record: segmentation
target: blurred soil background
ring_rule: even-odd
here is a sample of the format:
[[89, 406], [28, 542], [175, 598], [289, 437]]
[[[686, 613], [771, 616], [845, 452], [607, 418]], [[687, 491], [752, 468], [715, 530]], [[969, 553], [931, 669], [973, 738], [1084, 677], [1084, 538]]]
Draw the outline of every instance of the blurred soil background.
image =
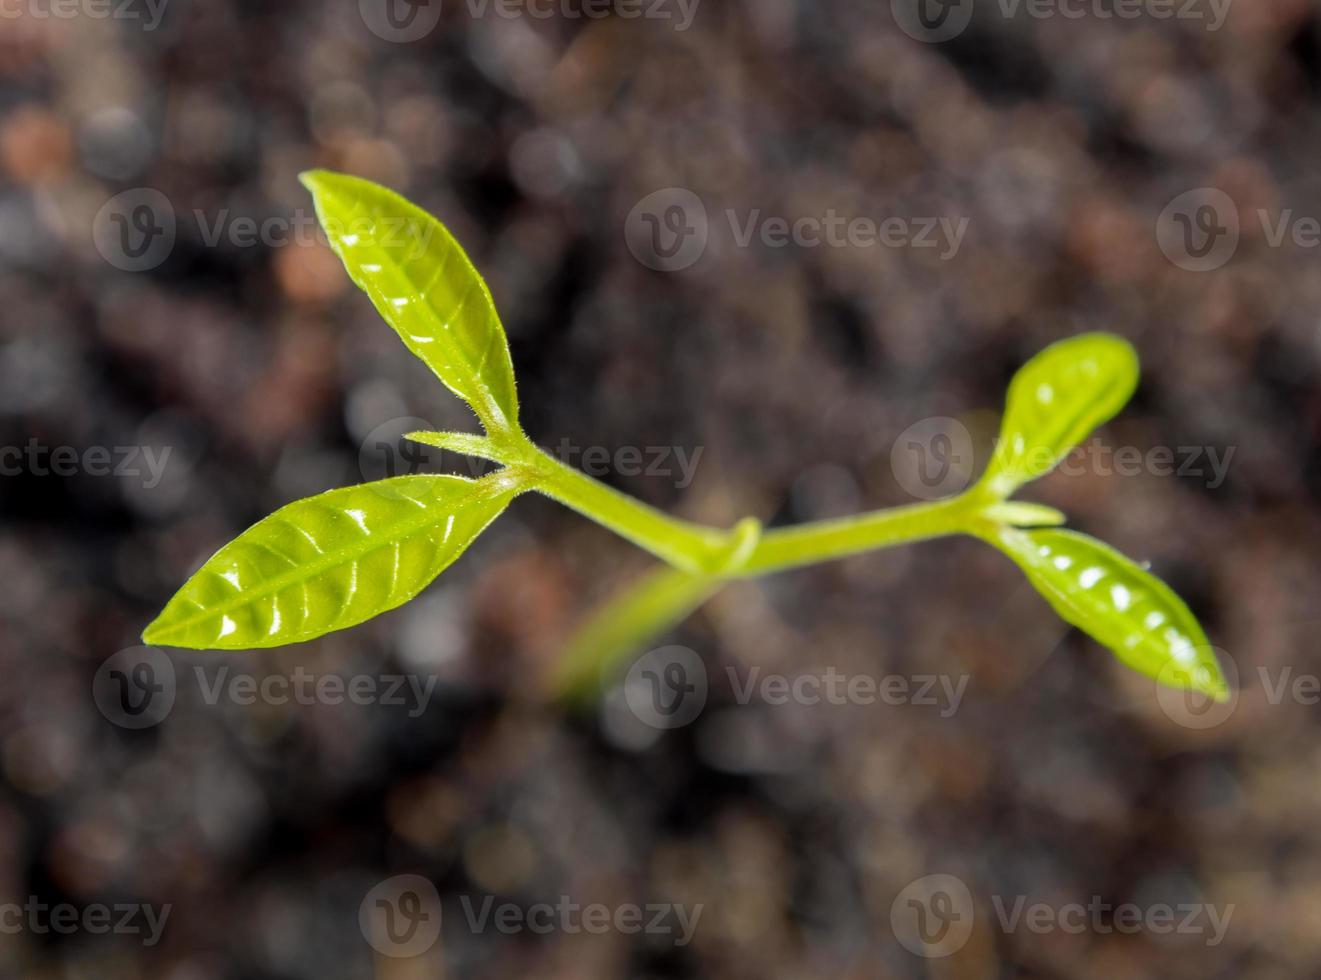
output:
[[[914, 39], [881, 0], [700, 0], [691, 15], [585, 17], [573, 4], [545, 18], [452, 0], [425, 10], [435, 25], [406, 43], [384, 37], [372, 3], [167, 0], [154, 27], [144, 0], [57, 16], [36, 0], [10, 0], [0, 21], [0, 446], [13, 448], [0, 489], [0, 902], [171, 905], [161, 940], [20, 930], [0, 933], [0, 977], [185, 980], [410, 977], [1297, 978], [1321, 963], [1321, 755], [1316, 704], [1270, 694], [1281, 678], [1315, 677], [1321, 475], [1321, 251], [1291, 236], [1273, 245], [1274, 221], [1321, 217], [1321, 11], [1304, 0], [1235, 0], [1216, 31], [1202, 18], [1032, 16], [984, 1], [963, 33], [940, 44]], [[1028, 491], [1144, 562], [1184, 596], [1238, 673], [1238, 701], [1204, 726], [1170, 711], [1147, 682], [1057, 620], [1005, 559], [974, 541], [938, 541], [731, 587], [666, 640], [698, 651], [712, 678], [706, 710], [672, 732], [642, 726], [616, 694], [580, 713], [547, 702], [543, 681], [575, 623], [613, 590], [652, 566], [648, 557], [550, 501], [523, 497], [418, 601], [358, 628], [291, 648], [229, 655], [168, 651], [179, 685], [170, 716], [141, 732], [112, 725], [92, 698], [93, 680], [209, 553], [291, 499], [382, 475], [407, 419], [466, 429], [471, 414], [404, 350], [316, 235], [298, 171], [319, 165], [396, 187], [446, 222], [487, 277], [510, 337], [526, 430], [546, 447], [670, 448], [667, 474], [615, 465], [604, 479], [661, 507], [724, 526], [749, 513], [782, 524], [914, 500], [895, 440], [921, 419], [957, 419], [983, 464], [1012, 370], [1048, 342], [1086, 330], [1114, 330], [1135, 342], [1144, 363], [1139, 395], [1092, 447], [1202, 448], [1203, 476], [1081, 465]], [[459, 901], [669, 903], [703, 908], [690, 944], [661, 935], [473, 931]], [[740, 705], [731, 678], [829, 667], [851, 675], [968, 678], [957, 711], [924, 705]], [[290, 676], [299, 669], [320, 675], [436, 678], [426, 711], [378, 705], [209, 702], [195, 672]], [[1233, 905], [1222, 943], [1203, 935], [1002, 929], [993, 902]], [[727, 211], [739, 216], [968, 219], [959, 248], [739, 243]], [[359, 903], [376, 884], [403, 873], [430, 879], [446, 912], [440, 940], [415, 960], [381, 956], [358, 929]], [[941, 872], [966, 882], [978, 911], [969, 939], [953, 956], [923, 959], [897, 940], [891, 906], [910, 881]], [[1157, 222], [1178, 195], [1210, 185], [1230, 195], [1242, 230], [1232, 257], [1201, 273], [1169, 258]], [[667, 187], [693, 192], [710, 219], [706, 250], [684, 269], [651, 269], [628, 215]], [[102, 237], [118, 195], [167, 201], [175, 241], [138, 271]], [[91, 447], [135, 452], [137, 474], [98, 474]], [[467, 460], [431, 455], [405, 463], [466, 473]], [[48, 473], [55, 448], [74, 447], [72, 470]], [[1205, 449], [1233, 457], [1213, 487]], [[246, 239], [241, 218], [289, 232]], [[683, 480], [674, 449], [698, 462]]]

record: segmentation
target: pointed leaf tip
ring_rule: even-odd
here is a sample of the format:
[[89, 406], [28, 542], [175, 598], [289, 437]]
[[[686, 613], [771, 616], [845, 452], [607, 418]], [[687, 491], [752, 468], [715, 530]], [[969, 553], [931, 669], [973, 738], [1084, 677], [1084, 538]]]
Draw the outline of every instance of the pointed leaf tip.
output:
[[1222, 702], [1229, 699], [1229, 688], [1210, 642], [1189, 608], [1168, 585], [1114, 549], [1089, 536], [1066, 530], [1000, 528], [988, 539], [1020, 566], [1030, 581], [1065, 621], [1079, 628], [1112, 651], [1122, 663], [1164, 685], [1196, 691]]
[[489, 433], [517, 429], [518, 405], [514, 373], [506, 335], [485, 282], [462, 249], [441, 222], [400, 195], [363, 178], [324, 170], [312, 170], [301, 173], [300, 180], [312, 195], [318, 216], [331, 246], [356, 285], [365, 291], [382, 317], [397, 332], [411, 352], [429, 366], [447, 387], [471, 406]]

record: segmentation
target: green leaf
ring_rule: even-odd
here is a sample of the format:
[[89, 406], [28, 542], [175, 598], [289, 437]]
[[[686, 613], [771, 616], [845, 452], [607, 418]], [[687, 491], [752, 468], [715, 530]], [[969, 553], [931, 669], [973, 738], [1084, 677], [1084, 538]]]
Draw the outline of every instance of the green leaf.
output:
[[1088, 536], [1066, 530], [1021, 530], [1001, 528], [983, 535], [1021, 566], [1029, 580], [1065, 621], [1081, 629], [1108, 648], [1126, 665], [1168, 686], [1195, 690], [1221, 701], [1228, 700], [1228, 687], [1206, 636], [1188, 607], [1166, 584], [1112, 548]]
[[570, 640], [553, 684], [558, 695], [572, 699], [596, 693], [602, 684], [609, 681], [630, 653], [636, 652], [692, 614], [740, 570], [759, 542], [763, 530], [760, 520], [746, 517], [731, 529], [722, 548], [713, 555], [709, 573], [695, 574], [667, 566], [657, 569], [620, 593], [590, 616]]
[[994, 499], [1004, 499], [1024, 484], [1045, 475], [1098, 426], [1112, 418], [1130, 399], [1138, 381], [1139, 367], [1137, 354], [1128, 342], [1112, 334], [1094, 333], [1077, 336], [1051, 345], [1029, 360], [1012, 379], [999, 438], [990, 464], [980, 483]]
[[502, 463], [502, 454], [491, 442], [489, 438], [468, 433], [431, 431], [415, 431], [404, 434], [405, 439], [460, 454]]
[[691, 574], [681, 570], [662, 566], [628, 587], [590, 616], [569, 641], [556, 673], [553, 686], [557, 695], [572, 700], [589, 698], [599, 693], [603, 684], [610, 681], [628, 655], [639, 650], [686, 618], [725, 584], [719, 577]]
[[984, 507], [981, 511], [981, 516], [996, 523], [1020, 527], [1035, 527], [1060, 526], [1067, 522], [1067, 516], [1057, 509], [1040, 504], [1018, 501], [1003, 501]]
[[381, 316], [396, 330], [410, 350], [430, 367], [445, 385], [472, 407], [489, 433], [503, 432], [517, 427], [518, 407], [513, 368], [506, 336], [487, 286], [460, 246], [439, 221], [392, 191], [364, 179], [323, 171], [302, 173], [301, 180], [312, 193], [319, 218], [331, 244], [354, 282], [368, 294]]
[[143, 635], [145, 643], [204, 649], [243, 649], [277, 646], [309, 639], [362, 622], [408, 601], [451, 564], [523, 488], [512, 476], [497, 474], [477, 482], [451, 476], [406, 476], [328, 492], [286, 505], [219, 550], [179, 591]]

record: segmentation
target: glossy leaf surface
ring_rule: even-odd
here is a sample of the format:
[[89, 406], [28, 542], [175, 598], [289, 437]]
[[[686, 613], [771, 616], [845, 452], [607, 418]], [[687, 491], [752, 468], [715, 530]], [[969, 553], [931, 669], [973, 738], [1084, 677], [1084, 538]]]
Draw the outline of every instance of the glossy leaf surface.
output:
[[407, 476], [332, 491], [291, 503], [253, 526], [210, 558], [173, 598], [144, 633], [146, 643], [205, 649], [245, 649], [299, 642], [363, 622], [412, 598], [463, 552], [475, 537], [501, 512], [519, 488], [509, 477], [497, 475], [477, 482], [451, 476]]
[[1206, 636], [1187, 606], [1166, 584], [1123, 555], [1096, 539], [1071, 531], [1048, 529], [1022, 530], [1002, 528], [988, 538], [1013, 559], [1061, 617], [1113, 651], [1123, 663], [1163, 684], [1198, 691], [1224, 701], [1228, 696], [1228, 688]]
[[997, 498], [1005, 498], [1023, 484], [1046, 474], [1096, 428], [1114, 416], [1131, 398], [1139, 376], [1138, 358], [1130, 343], [1112, 334], [1094, 333], [1081, 335], [1054, 344], [1034, 356], [1015, 374], [1009, 389], [1004, 417], [993, 457], [981, 483]]
[[517, 425], [518, 407], [513, 368], [505, 332], [486, 284], [458, 243], [438, 220], [390, 190], [363, 179], [324, 171], [311, 171], [300, 178], [313, 195], [318, 216], [332, 246], [354, 282], [366, 292], [382, 317], [454, 393], [470, 404], [488, 431], [497, 432]]

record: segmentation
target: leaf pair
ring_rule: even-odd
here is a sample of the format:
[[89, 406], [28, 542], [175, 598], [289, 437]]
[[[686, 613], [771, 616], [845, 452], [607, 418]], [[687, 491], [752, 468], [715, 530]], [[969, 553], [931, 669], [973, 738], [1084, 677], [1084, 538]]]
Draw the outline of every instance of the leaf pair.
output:
[[[1229, 692], [1208, 641], [1189, 609], [1167, 585], [1109, 546], [1086, 535], [1043, 527], [1023, 529], [1014, 525], [1062, 523], [1063, 515], [1039, 505], [1005, 501], [1018, 488], [1050, 472], [1074, 447], [1123, 408], [1137, 386], [1139, 363], [1131, 345], [1116, 336], [1098, 333], [1078, 336], [1056, 343], [1033, 357], [1011, 380], [999, 439], [986, 473], [968, 495], [974, 515], [965, 529], [990, 543], [1012, 558], [1061, 617], [1113, 651], [1123, 663], [1164, 684], [1191, 689], [1224, 701]], [[719, 587], [719, 581], [663, 570], [648, 577], [592, 616], [572, 641], [556, 683], [565, 694], [581, 695], [632, 649], [639, 648], [693, 612]]]
[[[146, 643], [210, 649], [247, 649], [299, 642], [357, 624], [408, 601], [454, 561], [525, 485], [508, 469], [476, 482], [452, 476], [407, 476], [329, 492], [284, 506], [221, 549], [187, 582], [144, 633]], [[471, 406], [488, 432], [497, 437], [517, 431], [518, 404], [508, 344], [488, 289], [462, 249], [439, 222], [398, 195], [365, 180], [322, 172], [303, 175], [329, 240], [351, 276], [407, 345], [451, 390]]]
[[[1023, 530], [1003, 525], [977, 533], [1012, 558], [1062, 618], [1092, 636], [1130, 667], [1162, 683], [1195, 690], [1221, 701], [1228, 698], [1228, 689], [1207, 637], [1186, 605], [1165, 583], [1103, 542], [1076, 532], [1039, 528]], [[1011, 383], [1000, 435], [987, 471], [973, 492], [997, 501], [1052, 470], [1078, 444], [1125, 405], [1136, 388], [1140, 368], [1134, 348], [1116, 336], [1098, 333], [1074, 337], [1045, 348], [1018, 371]]]

